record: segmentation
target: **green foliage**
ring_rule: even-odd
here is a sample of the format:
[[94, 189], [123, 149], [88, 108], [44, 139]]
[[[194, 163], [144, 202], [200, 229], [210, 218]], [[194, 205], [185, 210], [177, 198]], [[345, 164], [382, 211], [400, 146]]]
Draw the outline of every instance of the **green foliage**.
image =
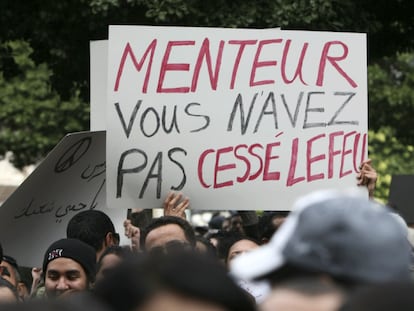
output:
[[369, 146], [370, 156], [379, 174], [380, 178], [377, 185], [378, 187], [377, 196], [385, 202], [388, 198], [388, 193], [392, 174], [414, 174], [414, 129], [412, 122], [414, 115], [414, 53], [396, 53], [396, 55], [391, 57], [385, 57], [381, 61], [369, 66], [368, 71], [369, 105], [370, 116], [369, 121], [371, 131], [370, 133]]
[[377, 183], [377, 188], [374, 196], [384, 202], [387, 202], [389, 193], [389, 188], [393, 174], [414, 174], [414, 146], [402, 144], [394, 135], [394, 129], [387, 127], [383, 127], [378, 132], [370, 131], [369, 134], [369, 157], [371, 158], [379, 176]]
[[370, 106], [370, 127], [377, 131], [383, 126], [387, 126], [393, 128], [397, 139], [406, 144], [414, 145], [414, 128], [412, 125], [412, 121], [414, 114], [414, 53], [397, 53], [395, 56], [383, 58], [381, 62], [376, 63], [369, 67], [369, 74], [368, 79]]
[[23, 41], [10, 41], [0, 44], [0, 139], [0, 154], [4, 155], [6, 151], [13, 151], [13, 163], [18, 167], [33, 163], [44, 157], [66, 133], [86, 129], [88, 122], [88, 106], [81, 101], [78, 94], [74, 94], [69, 101], [62, 101], [57, 93], [52, 90], [50, 83], [51, 71], [46, 64], [36, 65], [30, 57], [33, 51], [29, 44]]

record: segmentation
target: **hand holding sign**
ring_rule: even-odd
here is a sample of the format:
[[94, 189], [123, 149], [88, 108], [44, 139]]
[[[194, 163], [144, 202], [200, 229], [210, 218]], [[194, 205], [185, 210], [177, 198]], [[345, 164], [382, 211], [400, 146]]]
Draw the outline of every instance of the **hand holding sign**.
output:
[[182, 198], [182, 193], [180, 193], [170, 192], [167, 196], [164, 202], [164, 216], [172, 216], [179, 217], [185, 219], [186, 219], [186, 217], [185, 210], [189, 207], [190, 203], [189, 198], [184, 198], [184, 200], [180, 202]]
[[378, 177], [376, 170], [372, 167], [371, 163], [371, 159], [367, 159], [367, 160], [362, 162], [360, 165], [360, 171], [357, 175], [357, 184], [360, 186], [366, 186], [368, 190], [369, 196], [371, 198], [373, 198], [377, 179]]
[[132, 225], [131, 220], [128, 219], [124, 221], [124, 228], [125, 236], [129, 239], [131, 240], [131, 249], [134, 251], [138, 251], [140, 248], [140, 228], [136, 227], [137, 226]]

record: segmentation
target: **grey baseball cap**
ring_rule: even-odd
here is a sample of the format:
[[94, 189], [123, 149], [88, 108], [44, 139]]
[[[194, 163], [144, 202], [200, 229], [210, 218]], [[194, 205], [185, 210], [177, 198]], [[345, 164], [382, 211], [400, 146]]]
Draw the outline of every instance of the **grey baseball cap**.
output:
[[283, 267], [288, 264], [308, 271], [325, 273], [338, 278], [345, 278], [356, 282], [367, 283], [376, 283], [406, 280], [410, 279], [411, 248], [408, 242], [405, 228], [392, 216], [387, 208], [364, 197], [329, 191], [320, 191], [304, 197], [297, 201], [291, 213], [273, 237], [269, 243], [249, 253], [240, 256], [233, 261], [231, 267], [231, 273], [237, 278], [249, 280], [262, 277]]

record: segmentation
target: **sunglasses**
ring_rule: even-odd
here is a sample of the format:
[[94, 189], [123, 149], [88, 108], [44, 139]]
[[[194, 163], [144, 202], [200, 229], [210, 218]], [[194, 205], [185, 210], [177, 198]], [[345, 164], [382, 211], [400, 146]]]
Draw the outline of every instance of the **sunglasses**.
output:
[[3, 266], [0, 266], [0, 276], [5, 276], [10, 277], [11, 275], [7, 267]]
[[155, 247], [149, 250], [150, 255], [160, 255], [173, 254], [192, 251], [193, 249], [189, 243], [183, 241], [173, 240], [168, 242], [164, 245]]

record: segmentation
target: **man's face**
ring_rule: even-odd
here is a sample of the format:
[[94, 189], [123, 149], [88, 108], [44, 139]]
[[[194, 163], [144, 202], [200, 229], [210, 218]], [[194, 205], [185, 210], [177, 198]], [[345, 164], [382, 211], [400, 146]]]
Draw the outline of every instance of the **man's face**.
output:
[[11, 265], [7, 262], [3, 260], [0, 265], [0, 267], [4, 267], [2, 268], [4, 269], [0, 268], [2, 278], [8, 281], [15, 287], [17, 286], [17, 281], [16, 272], [12, 265]]
[[45, 287], [48, 297], [52, 297], [65, 296], [70, 293], [80, 291], [87, 290], [89, 287], [87, 276], [84, 270], [81, 265], [77, 262], [69, 258], [65, 258], [61, 257], [51, 261], [48, 265], [46, 270], [45, 279]]
[[237, 215], [235, 215], [231, 217], [230, 224], [230, 230], [234, 232], [238, 232], [239, 233], [244, 234], [243, 224], [241, 216]]
[[156, 228], [150, 231], [146, 237], [145, 242], [145, 249], [148, 251], [156, 247], [162, 247], [166, 245], [170, 242], [175, 241], [190, 244], [186, 237], [184, 232], [180, 226], [175, 224], [168, 224], [163, 226]]

